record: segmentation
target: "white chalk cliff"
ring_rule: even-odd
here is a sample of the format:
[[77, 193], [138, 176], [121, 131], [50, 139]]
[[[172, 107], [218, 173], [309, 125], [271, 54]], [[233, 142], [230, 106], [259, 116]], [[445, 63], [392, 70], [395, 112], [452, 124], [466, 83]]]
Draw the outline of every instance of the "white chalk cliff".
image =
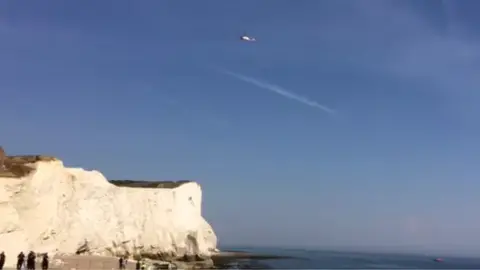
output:
[[127, 251], [131, 254], [146, 253], [171, 253], [179, 256], [196, 254], [209, 256], [216, 247], [217, 239], [213, 230], [201, 215], [202, 194], [200, 185], [192, 181], [173, 188], [143, 188], [121, 187], [110, 184], [99, 171], [89, 171], [79, 168], [66, 168], [60, 160], [35, 162], [27, 165], [35, 169], [21, 178], [0, 177], [0, 250], [5, 251], [7, 258], [5, 266], [16, 265], [16, 256], [21, 250], [25, 253], [32, 250], [38, 253], [48, 252], [51, 258], [55, 254], [74, 254], [80, 249], [88, 248], [90, 254], [107, 255], [121, 254]]

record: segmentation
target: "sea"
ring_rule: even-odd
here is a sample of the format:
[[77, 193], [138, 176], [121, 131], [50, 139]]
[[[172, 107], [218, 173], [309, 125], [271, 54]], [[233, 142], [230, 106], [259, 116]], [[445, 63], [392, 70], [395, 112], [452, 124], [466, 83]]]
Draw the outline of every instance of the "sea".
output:
[[264, 248], [240, 247], [229, 247], [228, 251], [235, 251], [278, 256], [278, 258], [268, 259], [245, 259], [239, 260], [231, 264], [228, 268], [233, 269], [480, 269], [480, 258], [454, 257], [440, 257], [444, 261], [438, 262], [434, 260], [438, 258], [425, 255], [417, 255], [357, 252], [347, 252], [298, 249]]

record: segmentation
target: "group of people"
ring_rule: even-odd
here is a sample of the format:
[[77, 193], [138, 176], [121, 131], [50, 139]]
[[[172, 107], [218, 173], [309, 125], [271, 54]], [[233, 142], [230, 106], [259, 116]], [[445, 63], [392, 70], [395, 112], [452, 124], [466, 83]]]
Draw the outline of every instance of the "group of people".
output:
[[[119, 260], [119, 268], [120, 270], [125, 269], [128, 263], [128, 261], [127, 257], [120, 257]], [[146, 265], [144, 260], [143, 259], [141, 260], [137, 260], [135, 268], [137, 270], [144, 270], [146, 269]]]
[[[119, 260], [119, 268], [120, 270], [125, 269], [128, 263], [128, 258], [126, 257], [120, 257]], [[146, 269], [146, 265], [144, 260], [137, 260], [135, 269], [138, 270], [144, 270]]]
[[[16, 269], [19, 270], [24, 269], [31, 270], [35, 270], [35, 264], [36, 254], [32, 251], [30, 251], [27, 256], [26, 261], [25, 258], [25, 254], [22, 252], [19, 253], [17, 257], [17, 264]], [[47, 270], [49, 266], [49, 258], [47, 253], [46, 252], [43, 256], [41, 266], [42, 266], [42, 270]], [[3, 267], [5, 263], [5, 257], [6, 257], [4, 252], [0, 252], [0, 270], [4, 268]]]
[[128, 264], [128, 260], [127, 257], [123, 258], [125, 257], [120, 257], [119, 260], [119, 269], [126, 269], [126, 265]]
[[[22, 270], [24, 269], [29, 270], [35, 270], [35, 264], [36, 254], [32, 251], [30, 251], [27, 256], [25, 261], [25, 254], [22, 252], [19, 253], [17, 257], [17, 263], [16, 270]], [[49, 257], [47, 253], [43, 253], [42, 260], [41, 264], [42, 270], [48, 270], [49, 266]], [[119, 257], [119, 269], [126, 269], [126, 265], [128, 264], [128, 259], [125, 257]], [[146, 265], [144, 260], [137, 260], [136, 265], [136, 270], [142, 270], [146, 269]], [[6, 256], [3, 250], [0, 254], [0, 270], [3, 270], [4, 264], [5, 264]]]

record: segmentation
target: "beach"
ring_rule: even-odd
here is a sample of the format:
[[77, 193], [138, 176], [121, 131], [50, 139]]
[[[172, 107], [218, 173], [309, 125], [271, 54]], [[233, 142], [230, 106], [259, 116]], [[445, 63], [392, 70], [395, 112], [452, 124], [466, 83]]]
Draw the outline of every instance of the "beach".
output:
[[[78, 270], [83, 269], [118, 269], [118, 258], [112, 257], [101, 256], [81, 255], [64, 255], [62, 256], [54, 256], [50, 261], [49, 269], [68, 270], [74, 269]], [[135, 263], [137, 262], [132, 260], [127, 264], [126, 269], [135, 269]], [[40, 261], [37, 260], [36, 265], [36, 269], [42, 269]], [[63, 264], [59, 265], [59, 264], [54, 263], [62, 260]], [[6, 269], [16, 269], [14, 268], [3, 268]]]

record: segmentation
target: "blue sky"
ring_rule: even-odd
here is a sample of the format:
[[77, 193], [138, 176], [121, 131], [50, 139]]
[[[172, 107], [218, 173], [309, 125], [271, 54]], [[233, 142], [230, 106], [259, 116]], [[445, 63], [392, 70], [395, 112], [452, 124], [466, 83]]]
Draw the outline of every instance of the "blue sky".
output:
[[[210, 1], [35, 1], [28, 4], [13, 0], [0, 2], [0, 46], [1, 142], [10, 154], [43, 153], [58, 156], [69, 165], [101, 170], [109, 179], [195, 179], [202, 184], [204, 191], [204, 214], [217, 231], [221, 245], [252, 245], [343, 247], [471, 253], [480, 251], [479, 182], [480, 91], [480, 23], [476, 17], [480, 3], [473, 1], [322, 1], [318, 0]], [[257, 38], [257, 43], [239, 42], [239, 36], [245, 31]], [[332, 109], [334, 114], [323, 110], [320, 105]]]

